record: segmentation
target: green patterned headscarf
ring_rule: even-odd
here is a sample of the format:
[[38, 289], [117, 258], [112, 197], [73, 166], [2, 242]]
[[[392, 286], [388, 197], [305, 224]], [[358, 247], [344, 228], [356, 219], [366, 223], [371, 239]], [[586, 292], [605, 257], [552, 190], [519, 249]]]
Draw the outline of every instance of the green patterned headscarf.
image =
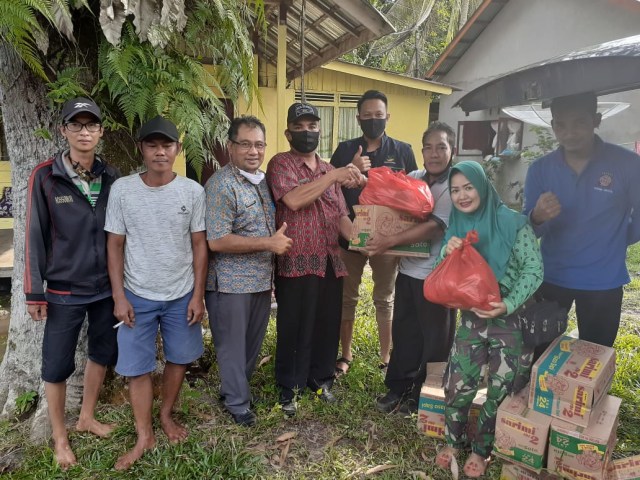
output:
[[456, 173], [461, 173], [468, 179], [478, 192], [480, 197], [480, 207], [473, 213], [464, 213], [452, 207], [449, 222], [449, 227], [445, 236], [445, 243], [453, 236], [464, 238], [469, 231], [474, 230], [478, 231], [479, 241], [474, 246], [491, 267], [499, 281], [505, 274], [509, 258], [518, 232], [528, 221], [525, 216], [509, 208], [504, 204], [479, 163], [472, 161], [462, 161], [452, 167], [449, 176], [449, 187], [451, 187], [451, 179]]

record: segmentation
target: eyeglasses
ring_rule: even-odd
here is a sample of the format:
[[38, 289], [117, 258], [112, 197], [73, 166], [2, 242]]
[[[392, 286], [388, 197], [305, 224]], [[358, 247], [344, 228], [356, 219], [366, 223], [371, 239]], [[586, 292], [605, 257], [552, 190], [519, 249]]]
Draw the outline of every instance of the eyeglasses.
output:
[[234, 144], [237, 145], [240, 150], [243, 151], [249, 151], [253, 146], [258, 151], [264, 151], [267, 145], [266, 143], [260, 142], [253, 143], [246, 141], [238, 142], [233, 140], [229, 140]]
[[82, 128], [86, 128], [88, 132], [94, 133], [99, 131], [102, 127], [101, 123], [95, 122], [82, 123], [80, 122], [69, 122], [64, 125], [66, 129], [72, 132], [76, 133], [81, 132]]

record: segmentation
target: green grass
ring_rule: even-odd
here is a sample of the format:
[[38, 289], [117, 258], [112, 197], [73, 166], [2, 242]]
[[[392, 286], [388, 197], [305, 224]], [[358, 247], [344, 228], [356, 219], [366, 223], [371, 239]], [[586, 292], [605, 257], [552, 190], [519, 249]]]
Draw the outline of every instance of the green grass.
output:
[[[382, 374], [378, 368], [378, 340], [371, 295], [371, 279], [366, 277], [362, 287], [364, 298], [359, 305], [355, 336], [354, 360], [348, 374], [337, 382], [334, 390], [340, 401], [338, 405], [326, 405], [305, 394], [299, 404], [299, 413], [295, 419], [285, 420], [277, 405], [273, 357], [257, 369], [252, 382], [257, 401], [258, 424], [253, 430], [236, 426], [217, 402], [218, 376], [214, 353], [209, 344], [203, 363], [213, 365], [207, 373], [183, 388], [177, 416], [190, 428], [189, 440], [179, 445], [169, 445], [156, 423], [158, 445], [126, 473], [115, 472], [112, 467], [118, 457], [133, 445], [135, 438], [133, 421], [129, 405], [118, 400], [123, 399], [122, 380], [115, 379], [99, 408], [99, 419], [119, 424], [111, 438], [102, 441], [87, 434], [71, 433], [71, 442], [80, 464], [63, 473], [55, 465], [51, 448], [41, 446], [28, 446], [23, 425], [14, 421], [0, 421], [0, 476], [9, 479], [224, 479], [247, 478], [290, 479], [364, 479], [368, 470], [379, 465], [396, 465], [372, 476], [382, 479], [405, 479], [430, 477], [435, 480], [452, 478], [450, 473], [436, 469], [433, 462], [438, 442], [417, 433], [416, 419], [380, 414], [374, 408], [375, 397], [385, 392]], [[617, 370], [611, 393], [623, 399], [615, 457], [640, 454], [640, 341], [636, 309], [640, 304], [639, 282], [633, 282], [626, 290], [622, 324], [617, 343]], [[275, 351], [275, 322], [271, 321], [261, 357], [273, 356]], [[640, 248], [631, 248], [630, 253], [630, 270], [633, 276], [640, 268]], [[493, 461], [485, 478], [498, 479], [501, 466], [499, 461]], [[278, 437], [291, 431], [296, 435], [289, 443], [277, 441]], [[571, 318], [570, 329], [575, 327], [575, 319]], [[12, 469], [2, 470], [9, 463]]]

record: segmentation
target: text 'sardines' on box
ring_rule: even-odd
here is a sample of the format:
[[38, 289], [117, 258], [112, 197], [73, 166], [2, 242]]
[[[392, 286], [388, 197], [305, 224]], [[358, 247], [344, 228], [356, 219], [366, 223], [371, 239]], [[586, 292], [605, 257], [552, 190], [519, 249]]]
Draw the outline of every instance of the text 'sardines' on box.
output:
[[[353, 237], [349, 244], [349, 250], [361, 251], [365, 250], [368, 239], [376, 234], [393, 235], [403, 232], [417, 224], [423, 223], [424, 221], [402, 212], [388, 207], [373, 205], [355, 205], [353, 208], [355, 213]], [[429, 257], [431, 246], [429, 240], [408, 245], [399, 245], [391, 248], [385, 252], [386, 255], [399, 256]]]
[[536, 362], [533, 367], [529, 395], [529, 408], [583, 427], [588, 426], [591, 413], [599, 401], [609, 391], [615, 370], [615, 349], [566, 336], [561, 336], [556, 339]]
[[611, 455], [616, 443], [616, 431], [618, 423], [618, 416], [621, 400], [616, 397], [606, 395], [594, 409], [588, 427], [582, 427], [554, 418], [551, 423], [547, 467], [551, 472], [556, 472], [566, 478], [577, 480], [606, 480], [608, 476], [608, 469]]
[[528, 408], [528, 388], [523, 388], [518, 394], [507, 396], [500, 405], [497, 412], [494, 451], [496, 456], [525, 467], [539, 473], [546, 465], [545, 456], [551, 417]]

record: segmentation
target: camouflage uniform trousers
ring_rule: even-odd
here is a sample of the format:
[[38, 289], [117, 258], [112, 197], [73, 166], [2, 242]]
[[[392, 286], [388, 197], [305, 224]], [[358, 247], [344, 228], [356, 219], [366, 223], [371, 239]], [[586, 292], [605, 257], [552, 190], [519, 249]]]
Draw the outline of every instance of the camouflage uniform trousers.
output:
[[[518, 320], [514, 315], [491, 319], [481, 319], [471, 312], [462, 311], [461, 326], [457, 330], [444, 381], [446, 406], [445, 411], [445, 435], [448, 444], [458, 449], [465, 448], [469, 442], [473, 451], [485, 459], [489, 457], [494, 443], [497, 409], [503, 399], [510, 393], [518, 391], [528, 383], [533, 354], [533, 350], [524, 346]], [[488, 376], [487, 399], [481, 408], [473, 438], [467, 438], [467, 421], [470, 407], [481, 382], [481, 375], [483, 364], [488, 366]]]

